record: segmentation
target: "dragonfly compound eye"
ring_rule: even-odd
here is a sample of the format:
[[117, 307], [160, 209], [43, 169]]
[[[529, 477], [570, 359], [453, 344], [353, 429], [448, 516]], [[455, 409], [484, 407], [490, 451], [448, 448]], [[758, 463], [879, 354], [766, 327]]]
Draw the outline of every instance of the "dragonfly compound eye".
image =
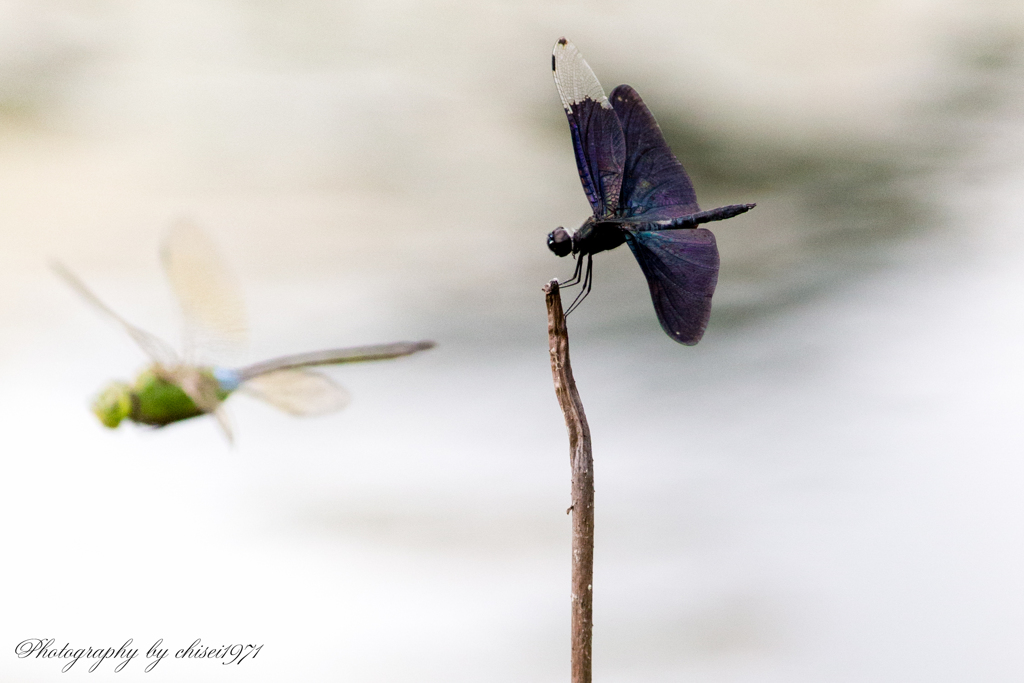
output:
[[132, 406], [130, 387], [126, 383], [116, 382], [110, 385], [97, 396], [92, 405], [92, 409], [103, 425], [113, 429], [117, 427], [122, 420], [130, 415]]
[[572, 250], [572, 239], [568, 232], [563, 227], [558, 227], [548, 235], [547, 244], [550, 250], [560, 257], [567, 256]]

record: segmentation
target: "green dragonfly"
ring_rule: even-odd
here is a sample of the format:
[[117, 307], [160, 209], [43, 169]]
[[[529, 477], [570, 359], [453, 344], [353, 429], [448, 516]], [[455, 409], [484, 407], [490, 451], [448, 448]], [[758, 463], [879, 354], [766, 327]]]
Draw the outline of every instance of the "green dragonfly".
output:
[[125, 419], [139, 424], [159, 427], [206, 414], [214, 415], [230, 442], [233, 434], [221, 404], [238, 389], [293, 415], [321, 415], [339, 410], [348, 404], [348, 393], [329, 378], [308, 367], [390, 359], [433, 348], [434, 341], [404, 342], [327, 350], [284, 356], [236, 368], [190, 363], [184, 359], [199, 347], [235, 345], [244, 338], [247, 327], [242, 299], [209, 237], [192, 223], [179, 223], [172, 228], [162, 246], [162, 263], [184, 317], [184, 357], [158, 337], [128, 322], [100, 300], [77, 276], [60, 263], [52, 263], [53, 270], [95, 308], [119, 325], [149, 357], [150, 364], [132, 383], [113, 381], [95, 399], [91, 408], [103, 425], [114, 429]]

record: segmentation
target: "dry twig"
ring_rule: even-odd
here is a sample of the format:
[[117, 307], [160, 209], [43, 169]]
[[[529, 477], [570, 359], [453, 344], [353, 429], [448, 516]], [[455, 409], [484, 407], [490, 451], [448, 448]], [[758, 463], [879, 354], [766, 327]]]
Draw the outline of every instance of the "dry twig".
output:
[[564, 415], [570, 442], [572, 535], [571, 624], [571, 683], [591, 683], [592, 626], [592, 589], [594, 542], [594, 483], [590, 433], [583, 407], [575, 385], [570, 365], [567, 329], [557, 280], [553, 280], [544, 288], [547, 308], [550, 359], [556, 396]]

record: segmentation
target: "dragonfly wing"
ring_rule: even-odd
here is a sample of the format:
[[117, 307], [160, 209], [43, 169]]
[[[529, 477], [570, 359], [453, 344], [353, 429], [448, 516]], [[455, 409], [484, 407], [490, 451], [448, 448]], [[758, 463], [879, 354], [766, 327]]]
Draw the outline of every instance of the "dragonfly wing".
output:
[[234, 444], [233, 430], [228, 416], [223, 407], [223, 402], [221, 398], [223, 391], [219, 381], [210, 371], [187, 365], [179, 365], [171, 368], [161, 368], [159, 372], [163, 378], [179, 387], [192, 401], [198, 409], [204, 413], [213, 415], [224, 434], [230, 444]]
[[686, 345], [694, 345], [700, 341], [710, 316], [712, 298], [717, 282], [719, 266], [719, 255], [713, 234], [707, 229], [681, 229], [655, 232], [626, 232], [627, 242], [647, 279], [654, 307], [664, 331], [675, 340]]
[[186, 365], [181, 365], [174, 368], [162, 370], [166, 379], [182, 389], [203, 413], [216, 413], [222, 402], [220, 395], [220, 384], [214, 376], [195, 367]]
[[620, 85], [612, 92], [611, 103], [623, 129], [626, 148], [619, 212], [628, 217], [641, 217], [645, 221], [656, 221], [697, 213], [699, 209], [692, 184], [682, 165], [670, 150], [655, 119], [636, 91], [630, 85]]
[[233, 430], [230, 421], [226, 412], [222, 406], [219, 406], [213, 413], [221, 429], [230, 445], [234, 445], [234, 439]]
[[118, 324], [154, 362], [162, 366], [170, 367], [176, 365], [179, 361], [177, 354], [169, 345], [154, 335], [133, 325], [111, 309], [89, 289], [82, 281], [60, 262], [52, 261], [51, 267], [66, 283], [95, 308]]
[[281, 369], [260, 375], [249, 380], [241, 385], [242, 390], [292, 415], [303, 416], [321, 415], [337, 411], [345, 407], [349, 402], [349, 394], [329, 378], [317, 372], [301, 369]]
[[575, 46], [562, 37], [554, 47], [552, 61], [554, 79], [569, 123], [577, 165], [583, 187], [596, 217], [613, 215], [619, 205], [626, 148], [622, 127], [597, 78]]
[[237, 286], [212, 240], [192, 222], [182, 221], [173, 226], [166, 236], [162, 248], [162, 263], [183, 314], [186, 353], [202, 348], [213, 350], [227, 350], [243, 342], [247, 331], [247, 324], [244, 303]]

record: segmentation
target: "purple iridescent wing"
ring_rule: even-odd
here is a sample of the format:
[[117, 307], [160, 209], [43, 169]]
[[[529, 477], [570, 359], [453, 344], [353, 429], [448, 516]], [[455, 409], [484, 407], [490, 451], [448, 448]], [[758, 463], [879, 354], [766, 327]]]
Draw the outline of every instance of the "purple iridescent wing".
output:
[[626, 144], [619, 120], [592, 70], [571, 42], [562, 37], [554, 47], [552, 58], [554, 78], [569, 123], [577, 165], [584, 189], [595, 215], [601, 217], [613, 216], [618, 208], [626, 150]]
[[719, 256], [714, 235], [707, 229], [680, 229], [654, 232], [627, 232], [627, 242], [647, 279], [654, 307], [664, 331], [675, 340], [686, 345], [694, 345], [701, 339], [710, 316], [712, 296], [718, 281]]
[[619, 210], [623, 217], [641, 219], [646, 222], [675, 218], [698, 212], [699, 208], [693, 186], [683, 167], [670, 150], [653, 115], [633, 88], [627, 85], [620, 85], [612, 92], [611, 103], [623, 129], [626, 147], [626, 153]]

